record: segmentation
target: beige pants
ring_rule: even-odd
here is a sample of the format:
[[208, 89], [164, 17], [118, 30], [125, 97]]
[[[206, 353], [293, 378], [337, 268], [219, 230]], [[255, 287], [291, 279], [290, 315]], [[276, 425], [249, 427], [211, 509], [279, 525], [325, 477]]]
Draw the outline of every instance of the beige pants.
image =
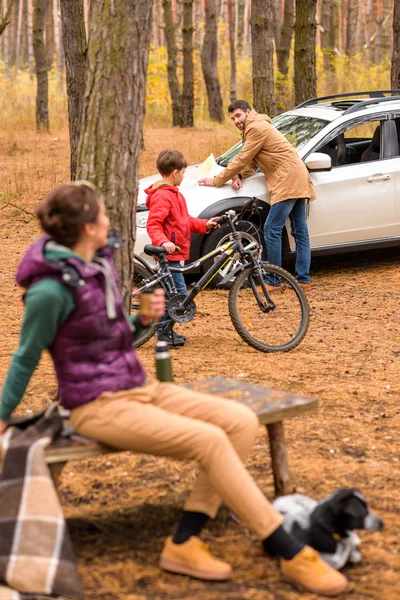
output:
[[71, 422], [77, 432], [119, 449], [160, 456], [198, 461], [200, 472], [193, 489], [185, 505], [185, 510], [202, 512], [214, 518], [222, 501], [251, 529], [263, 539], [271, 534], [282, 522], [282, 516], [276, 512], [254, 481], [243, 464], [251, 448], [258, 429], [258, 419], [252, 411], [239, 403], [196, 392], [168, 383], [161, 383], [157, 381], [131, 390], [103, 394], [97, 399], [73, 410], [71, 416]]

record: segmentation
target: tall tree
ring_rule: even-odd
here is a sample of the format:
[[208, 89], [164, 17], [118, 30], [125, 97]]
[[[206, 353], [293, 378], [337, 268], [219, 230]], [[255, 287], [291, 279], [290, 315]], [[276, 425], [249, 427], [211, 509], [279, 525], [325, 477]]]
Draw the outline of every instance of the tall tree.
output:
[[194, 0], [183, 0], [183, 25], [182, 29], [183, 43], [183, 83], [181, 103], [182, 109], [182, 127], [194, 127], [194, 73], [193, 50], [193, 34], [194, 30], [193, 21], [193, 4]]
[[280, 36], [280, 42], [277, 48], [277, 57], [278, 69], [282, 74], [287, 75], [289, 66], [289, 59], [292, 36], [293, 36], [294, 19], [295, 9], [295, 0], [284, 0], [284, 13]]
[[70, 170], [71, 180], [75, 179], [77, 163], [77, 158], [78, 146], [81, 128], [85, 89], [85, 79], [87, 63], [87, 48], [84, 15], [84, 5], [83, 0], [61, 0], [60, 6], [61, 10], [62, 32], [66, 71], [66, 80], [68, 100], [68, 107], [70, 142]]
[[274, 116], [276, 111], [274, 91], [274, 73], [273, 56], [274, 52], [273, 43], [273, 26], [271, 6], [271, 0], [252, 0], [251, 21], [252, 61], [253, 101], [255, 109], [259, 112]]
[[0, 26], [0, 35], [2, 35], [8, 25], [10, 24], [11, 20], [11, 14], [13, 7], [14, 4], [16, 0], [8, 0], [8, 5], [6, 0], [5, 5], [5, 10], [3, 18], [1, 19]]
[[95, 0], [91, 5], [85, 104], [82, 121], [82, 129], [79, 146], [77, 175], [79, 179], [86, 179], [97, 185], [104, 195], [106, 205], [112, 224], [120, 233], [123, 246], [116, 256], [116, 264], [127, 309], [130, 305], [133, 271], [133, 251], [135, 236], [135, 216], [138, 185], [138, 167], [145, 106], [149, 40], [151, 28], [152, 0]]
[[230, 77], [230, 101], [233, 102], [236, 98], [236, 49], [237, 47], [235, 37], [235, 27], [236, 21], [235, 16], [235, 12], [233, 4], [233, 0], [227, 0], [229, 32], [230, 59], [231, 70]]
[[172, 126], [182, 126], [182, 118], [180, 86], [177, 71], [177, 57], [178, 53], [175, 35], [176, 31], [176, 26], [174, 20], [171, 0], [162, 0], [162, 2], [164, 13], [165, 33], [167, 48], [168, 59], [167, 64], [167, 71], [168, 81], [172, 105]]
[[47, 4], [47, 0], [34, 0], [33, 9], [33, 47], [35, 62], [35, 67], [37, 82], [36, 107], [36, 125], [37, 129], [49, 129], [48, 100], [48, 65], [44, 41], [43, 34]]
[[202, 69], [206, 87], [208, 100], [208, 107], [209, 115], [212, 120], [222, 122], [223, 118], [222, 107], [222, 99], [218, 77], [217, 60], [217, 51], [218, 47], [217, 40], [217, 15], [216, 11], [215, 0], [205, 0], [205, 32], [201, 55]]
[[295, 44], [294, 58], [295, 72], [294, 82], [295, 84], [295, 100], [296, 104], [300, 103], [316, 96], [317, 91], [316, 82], [316, 57], [315, 48], [316, 26], [316, 0], [296, 0]]
[[353, 2], [349, 1], [347, 3], [346, 28], [346, 54], [351, 57], [355, 51], [355, 40], [354, 42], [355, 34], [355, 28], [353, 20], [353, 16], [355, 12], [355, 7]]
[[333, 46], [331, 46], [332, 35], [331, 34], [331, 28], [333, 27], [332, 16], [332, 10], [335, 3], [330, 0], [322, 0], [321, 15], [321, 23], [322, 27], [321, 36], [321, 47], [323, 51], [324, 63], [324, 67], [325, 71], [332, 70], [333, 62], [332, 57], [334, 50]]
[[391, 89], [400, 89], [400, 0], [394, 0], [393, 27], [393, 47], [392, 51], [391, 74]]
[[33, 47], [33, 0], [27, 0], [27, 32], [28, 60], [30, 79], [33, 79], [34, 67], [33, 62], [34, 64]]

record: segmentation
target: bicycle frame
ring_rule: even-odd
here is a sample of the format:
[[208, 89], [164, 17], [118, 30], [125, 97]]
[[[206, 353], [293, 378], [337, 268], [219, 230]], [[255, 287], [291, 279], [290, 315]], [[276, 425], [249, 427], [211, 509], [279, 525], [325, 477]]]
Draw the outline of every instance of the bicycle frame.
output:
[[[184, 308], [206, 287], [223, 267], [231, 260], [238, 250], [243, 257], [246, 254], [251, 255], [251, 251], [259, 246], [256, 242], [252, 242], [244, 249], [240, 235], [237, 233], [238, 237], [229, 241], [191, 263], [180, 267], [174, 266], [169, 266], [165, 257], [161, 258], [160, 263], [160, 267], [157, 271], [148, 266], [139, 256], [134, 255], [135, 259], [148, 269], [152, 273], [152, 277], [146, 280], [143, 286], [136, 291], [141, 292], [145, 291], [158, 284], [162, 285], [168, 296], [177, 292], [175, 286], [172, 276], [172, 272], [189, 273], [197, 268], [206, 261], [220, 254], [221, 255], [192, 287], [186, 295], [186, 299], [182, 302]], [[239, 268], [235, 269], [230, 275], [230, 277], [253, 263], [249, 261], [241, 264]]]

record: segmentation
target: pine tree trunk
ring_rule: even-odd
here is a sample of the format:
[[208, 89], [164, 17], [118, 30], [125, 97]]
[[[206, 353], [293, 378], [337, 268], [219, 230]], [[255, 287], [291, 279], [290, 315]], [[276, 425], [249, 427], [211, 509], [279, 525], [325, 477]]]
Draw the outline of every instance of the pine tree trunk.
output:
[[316, 4], [316, 0], [296, 0], [295, 46], [294, 58], [295, 70], [295, 99], [296, 105], [317, 96], [316, 77], [316, 63], [315, 46], [316, 24], [315, 20]]
[[183, 83], [181, 103], [182, 109], [182, 127], [194, 127], [194, 74], [193, 51], [193, 34], [194, 30], [193, 23], [193, 0], [183, 0], [183, 25], [182, 29], [183, 41]]
[[324, 62], [324, 67], [325, 71], [332, 70], [333, 58], [333, 54], [334, 48], [330, 45], [331, 39], [332, 15], [332, 4], [331, 0], [322, 0], [321, 21], [322, 28], [321, 37], [321, 47], [323, 52]]
[[27, 34], [28, 56], [28, 60], [30, 79], [33, 79], [34, 68], [33, 45], [33, 0], [27, 0]]
[[378, 66], [381, 62], [382, 58], [382, 33], [383, 11], [383, 5], [382, 0], [377, 0], [376, 26], [375, 49], [375, 62]]
[[35, 67], [37, 82], [36, 109], [36, 126], [38, 130], [43, 129], [49, 129], [48, 104], [48, 67], [43, 35], [45, 20], [45, 16], [47, 5], [47, 0], [34, 0], [33, 9], [33, 47], [35, 62]]
[[281, 0], [271, 0], [271, 6], [273, 30], [273, 35], [276, 49], [280, 47], [281, 25], [282, 27], [281, 20]]
[[231, 70], [230, 75], [230, 102], [236, 101], [236, 56], [235, 33], [235, 14], [233, 4], [233, 0], [227, 0], [229, 27], [230, 61]]
[[253, 104], [257, 112], [261, 113], [265, 113], [272, 117], [275, 115], [276, 109], [274, 91], [274, 70], [273, 57], [274, 51], [272, 39], [273, 39], [273, 29], [271, 5], [270, 0], [252, 0], [251, 25], [252, 55]]
[[346, 54], [351, 57], [354, 53], [354, 44], [355, 24], [353, 21], [353, 16], [355, 11], [355, 7], [351, 1], [347, 1], [346, 25]]
[[177, 73], [177, 48], [175, 36], [175, 32], [176, 28], [173, 17], [172, 5], [171, 0], [163, 0], [162, 2], [164, 14], [165, 33], [167, 48], [168, 59], [167, 66], [168, 81], [172, 105], [172, 126], [182, 126], [181, 94], [180, 90], [180, 86]]
[[400, 0], [394, 0], [393, 30], [393, 47], [392, 51], [391, 74], [391, 89], [400, 89]]
[[288, 66], [292, 36], [293, 35], [295, 8], [295, 0], [284, 0], [284, 16], [281, 30], [279, 47], [277, 49], [277, 57], [278, 69], [282, 74], [287, 75], [289, 66]]
[[66, 73], [66, 80], [68, 100], [69, 131], [70, 135], [70, 168], [71, 180], [75, 179], [77, 164], [77, 155], [81, 126], [84, 101], [85, 87], [85, 79], [87, 64], [87, 49], [84, 16], [84, 7], [83, 0], [61, 0], [61, 10], [63, 45], [65, 57]]
[[17, 37], [16, 42], [16, 72], [17, 75], [20, 67], [21, 57], [21, 40], [22, 26], [23, 8], [23, 4], [24, 0], [19, 0], [18, 11]]
[[214, 0], [205, 0], [205, 33], [201, 55], [202, 69], [207, 92], [209, 116], [213, 120], [220, 122], [223, 120], [222, 107], [222, 99], [218, 77], [217, 62], [217, 18]]
[[103, 193], [111, 225], [119, 231], [122, 239], [122, 248], [117, 251], [115, 260], [127, 309], [130, 305], [133, 271], [133, 255], [135, 235], [135, 217], [138, 186], [138, 169], [145, 105], [149, 41], [151, 29], [152, 0], [97, 0], [91, 3], [86, 93], [78, 155], [78, 179], [86, 179], [96, 184]]

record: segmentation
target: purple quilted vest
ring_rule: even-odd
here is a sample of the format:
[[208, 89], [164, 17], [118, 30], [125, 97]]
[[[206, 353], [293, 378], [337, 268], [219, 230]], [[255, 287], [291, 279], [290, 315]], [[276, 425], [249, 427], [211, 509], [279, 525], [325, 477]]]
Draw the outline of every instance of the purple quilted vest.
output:
[[[97, 266], [85, 264], [74, 258], [69, 258], [59, 263], [47, 260], [44, 254], [44, 246], [50, 240], [47, 236], [36, 241], [28, 250], [19, 267], [16, 278], [18, 284], [26, 288], [44, 278], [58, 279], [67, 285], [75, 297], [75, 308], [60, 327], [52, 344], [48, 349], [54, 362], [62, 405], [69, 409], [77, 407], [95, 399], [103, 393], [135, 388], [143, 384], [145, 377], [145, 372], [137, 357], [132, 344], [132, 331], [123, 313], [123, 298], [114, 285], [113, 302], [115, 313], [111, 319], [107, 312], [105, 276]], [[113, 249], [105, 248], [100, 254], [111, 267], [113, 281], [117, 284], [117, 278], [112, 262]], [[69, 282], [65, 280], [65, 265], [71, 268], [72, 277], [67, 275]]]

